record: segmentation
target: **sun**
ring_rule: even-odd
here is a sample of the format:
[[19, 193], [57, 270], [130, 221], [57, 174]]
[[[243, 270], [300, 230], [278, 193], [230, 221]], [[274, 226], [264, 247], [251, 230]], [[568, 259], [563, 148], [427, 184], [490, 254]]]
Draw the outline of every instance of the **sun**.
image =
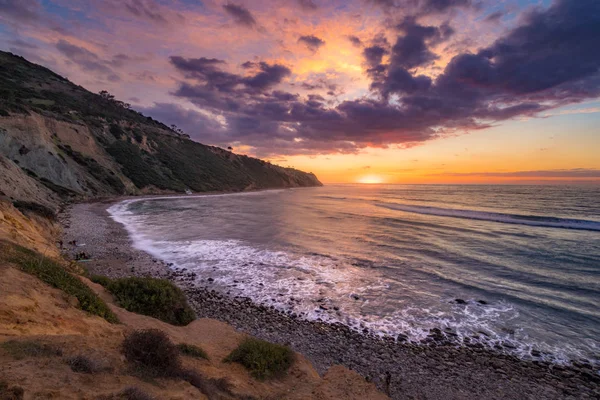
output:
[[377, 184], [384, 183], [384, 181], [383, 177], [376, 175], [367, 175], [360, 177], [357, 181], [358, 183], [365, 184]]

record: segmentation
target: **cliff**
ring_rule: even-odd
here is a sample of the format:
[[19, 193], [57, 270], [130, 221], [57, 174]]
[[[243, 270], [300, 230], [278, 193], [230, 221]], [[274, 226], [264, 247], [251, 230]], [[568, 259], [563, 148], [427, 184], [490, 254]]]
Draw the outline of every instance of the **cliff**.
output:
[[65, 199], [78, 200], [118, 195], [131, 195], [157, 193], [221, 191], [238, 191], [258, 189], [315, 186], [322, 185], [314, 174], [277, 166], [261, 160], [190, 140], [188, 136], [133, 110], [107, 93], [94, 94], [47, 69], [10, 53], [0, 52], [0, 191], [14, 200], [24, 200], [52, 206]]

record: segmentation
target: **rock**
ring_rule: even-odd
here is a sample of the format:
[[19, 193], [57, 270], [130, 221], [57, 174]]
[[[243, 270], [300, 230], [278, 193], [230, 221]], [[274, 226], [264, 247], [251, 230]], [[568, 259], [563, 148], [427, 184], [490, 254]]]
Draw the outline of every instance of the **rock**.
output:
[[458, 298], [456, 300], [455, 298], [455, 302], [458, 304], [459, 304], [463, 305], [468, 303], [465, 300]]

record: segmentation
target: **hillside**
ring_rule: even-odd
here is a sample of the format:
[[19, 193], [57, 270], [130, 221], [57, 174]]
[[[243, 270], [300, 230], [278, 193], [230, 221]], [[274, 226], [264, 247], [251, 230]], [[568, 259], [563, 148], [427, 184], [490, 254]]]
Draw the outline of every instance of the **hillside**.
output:
[[322, 185], [314, 174], [277, 166], [264, 161], [193, 141], [188, 136], [133, 110], [107, 93], [94, 94], [47, 69], [10, 53], [0, 52], [0, 191], [14, 200], [34, 201], [51, 207], [66, 199], [77, 200], [118, 195], [157, 193], [221, 191], [238, 191], [258, 189], [315, 186]]
[[[304, 356], [295, 354], [293, 363], [286, 373], [273, 379], [257, 379], [242, 364], [229, 362], [224, 359], [248, 337], [223, 322], [206, 318], [197, 319], [185, 326], [175, 326], [149, 316], [129, 312], [120, 306], [108, 291], [80, 275], [84, 270], [82, 265], [63, 259], [54, 243], [57, 238], [58, 225], [33, 213], [22, 213], [11, 204], [0, 199], [0, 399], [84, 399], [105, 400], [178, 399], [239, 400], [280, 399], [295, 400], [306, 399], [329, 400], [343, 399], [356, 400], [366, 399], [383, 400], [388, 398], [358, 374], [341, 366], [332, 366], [322, 378]], [[130, 333], [145, 329], [157, 329], [165, 333], [171, 341], [199, 347], [205, 352], [202, 357], [185, 354], [173, 354], [194, 380], [175, 376], [150, 376], [129, 362], [123, 354], [123, 341]], [[64, 282], [65, 274], [85, 289], [95, 303], [104, 302], [120, 323], [108, 322], [79, 300], [79, 294], [65, 291]], [[56, 268], [63, 271], [63, 281], [55, 280]]]

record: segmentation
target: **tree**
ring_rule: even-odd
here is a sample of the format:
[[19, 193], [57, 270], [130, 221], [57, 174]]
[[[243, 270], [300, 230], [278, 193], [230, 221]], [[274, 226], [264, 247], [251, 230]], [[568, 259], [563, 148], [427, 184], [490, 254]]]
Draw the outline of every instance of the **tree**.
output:
[[99, 92], [99, 95], [106, 100], [110, 101], [114, 101], [115, 97], [107, 91], [105, 90], [103, 90]]

